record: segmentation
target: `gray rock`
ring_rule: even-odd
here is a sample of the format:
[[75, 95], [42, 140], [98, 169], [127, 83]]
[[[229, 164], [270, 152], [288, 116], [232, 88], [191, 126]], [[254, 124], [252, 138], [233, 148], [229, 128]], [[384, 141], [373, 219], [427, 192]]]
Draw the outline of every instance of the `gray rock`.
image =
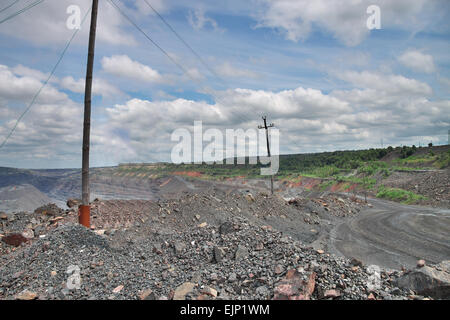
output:
[[234, 231], [234, 227], [233, 223], [229, 222], [223, 222], [219, 227], [219, 233], [222, 234], [228, 234]]
[[228, 281], [233, 282], [237, 281], [237, 277], [236, 273], [233, 272], [232, 274], [231, 272], [228, 278]]
[[430, 296], [437, 299], [450, 299], [450, 260], [446, 260], [437, 265], [437, 268], [426, 266], [416, 269], [404, 275], [396, 280], [396, 285], [401, 288], [412, 290], [420, 295]]
[[238, 247], [235, 253], [235, 260], [238, 261], [242, 260], [248, 257], [249, 253], [246, 247], [241, 245], [238, 245]]
[[181, 255], [184, 251], [186, 247], [186, 245], [184, 243], [180, 242], [175, 242], [174, 246], [175, 252], [177, 255]]
[[222, 262], [225, 255], [225, 253], [223, 249], [219, 247], [215, 246], [213, 250], [214, 255], [214, 259], [216, 263], [220, 263]]
[[258, 287], [257, 287], [255, 291], [256, 293], [256, 294], [260, 295], [265, 299], [267, 299], [270, 293], [269, 289], [265, 286], [260, 286]]

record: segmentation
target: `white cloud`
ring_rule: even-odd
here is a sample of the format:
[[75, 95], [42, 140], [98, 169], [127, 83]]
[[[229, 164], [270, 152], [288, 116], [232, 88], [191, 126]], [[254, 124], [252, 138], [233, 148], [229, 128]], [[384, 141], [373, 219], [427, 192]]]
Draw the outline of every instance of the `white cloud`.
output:
[[377, 93], [385, 92], [391, 95], [400, 95], [404, 96], [415, 95], [428, 95], [432, 94], [432, 88], [427, 84], [414, 79], [410, 79], [400, 75], [387, 74], [389, 75], [367, 71], [358, 72], [354, 71], [344, 71], [346, 72], [333, 73], [336, 77], [350, 83], [357, 88], [361, 88], [378, 91]]
[[141, 63], [137, 61], [133, 60], [126, 55], [116, 55], [109, 57], [103, 57], [101, 61], [102, 66], [103, 70], [111, 74], [118, 76], [136, 80], [139, 81], [149, 82], [162, 83], [168, 82], [168, 78], [163, 76], [157, 71], [148, 66]]
[[[33, 78], [34, 78], [40, 81], [44, 81], [48, 78], [49, 74], [50, 73], [44, 73], [38, 70], [29, 68], [20, 64], [15, 67], [11, 69], [16, 75], [23, 76], [27, 76]], [[56, 82], [59, 80], [53, 75], [51, 79], [50, 78], [50, 82]]]
[[423, 53], [417, 50], [408, 50], [403, 53], [398, 59], [400, 63], [409, 68], [415, 71], [427, 73], [431, 73], [436, 71], [436, 69], [433, 58], [431, 55]]
[[193, 11], [189, 11], [188, 20], [189, 24], [196, 30], [200, 30], [205, 28], [209, 25], [214, 31], [224, 32], [224, 29], [220, 28], [215, 20], [209, 17], [206, 17], [204, 11], [200, 9], [198, 9]]
[[[42, 75], [38, 72], [30, 72], [32, 69], [27, 68], [29, 75], [24, 76], [21, 76], [14, 73], [12, 69], [4, 65], [0, 65], [0, 97], [9, 100], [15, 100], [28, 103], [40, 88], [43, 84], [40, 80]], [[57, 90], [49, 84], [46, 85], [40, 94], [37, 100], [38, 103], [57, 103], [67, 99], [67, 96], [63, 93]], [[37, 78], [30, 75], [34, 73]], [[22, 68], [18, 69], [22, 71]]]

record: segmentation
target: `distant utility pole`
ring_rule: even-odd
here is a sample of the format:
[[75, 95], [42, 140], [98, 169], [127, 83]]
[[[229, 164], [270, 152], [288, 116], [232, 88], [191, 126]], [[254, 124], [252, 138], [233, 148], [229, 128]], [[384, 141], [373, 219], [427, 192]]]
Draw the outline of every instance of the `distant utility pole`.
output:
[[93, 0], [92, 5], [90, 30], [89, 39], [88, 54], [85, 87], [84, 114], [83, 135], [82, 158], [82, 204], [79, 209], [79, 223], [90, 229], [90, 199], [89, 176], [89, 158], [90, 136], [91, 101], [93, 68], [95, 44], [96, 29], [98, 5], [98, 0]]
[[[269, 142], [268, 128], [273, 127], [274, 127], [274, 124], [272, 123], [269, 125], [267, 125], [266, 120], [266, 116], [262, 116], [262, 118], [264, 122], [264, 126], [258, 126], [259, 129], [265, 129], [266, 136], [267, 146], [268, 157], [270, 158], [271, 156]], [[273, 173], [271, 176], [271, 193], [273, 196]]]

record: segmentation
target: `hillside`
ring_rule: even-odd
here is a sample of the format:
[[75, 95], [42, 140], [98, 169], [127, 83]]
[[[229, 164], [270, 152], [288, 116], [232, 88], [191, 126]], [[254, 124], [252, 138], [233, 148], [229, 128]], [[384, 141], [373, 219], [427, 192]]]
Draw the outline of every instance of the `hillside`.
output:
[[[351, 192], [408, 203], [430, 204], [446, 207], [450, 207], [450, 178], [449, 174], [450, 156], [450, 145], [426, 147], [405, 146], [394, 148], [340, 151], [309, 154], [281, 155], [279, 170], [275, 178], [280, 188], [295, 186], [302, 186], [317, 191]], [[269, 177], [260, 175], [260, 165], [233, 165], [221, 164], [207, 165], [185, 164], [177, 165], [166, 163], [159, 164], [122, 164], [102, 173], [124, 177], [134, 177], [142, 179], [149, 179], [174, 175], [183, 176], [187, 179], [223, 181], [229, 183], [234, 181], [244, 185], [250, 179], [265, 179]]]

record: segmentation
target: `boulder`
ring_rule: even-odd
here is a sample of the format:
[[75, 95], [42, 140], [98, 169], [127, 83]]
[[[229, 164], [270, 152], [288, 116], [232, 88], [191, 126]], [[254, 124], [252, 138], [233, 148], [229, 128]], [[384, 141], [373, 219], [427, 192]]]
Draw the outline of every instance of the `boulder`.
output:
[[17, 294], [15, 298], [18, 300], [33, 300], [37, 298], [38, 297], [37, 293], [30, 291], [27, 289], [24, 290], [18, 294]]
[[294, 269], [290, 269], [285, 278], [276, 284], [274, 290], [274, 300], [309, 300], [311, 296], [314, 291], [315, 286], [316, 272], [311, 272], [308, 277], [308, 280], [304, 280], [301, 273]]
[[450, 260], [446, 260], [435, 266], [424, 266], [413, 270], [397, 279], [396, 286], [407, 289], [412, 290], [420, 295], [432, 297], [436, 299], [450, 299]]
[[251, 202], [255, 202], [255, 199], [251, 193], [249, 193], [245, 195], [246, 200], [251, 203]]
[[30, 240], [26, 238], [21, 234], [15, 233], [12, 234], [10, 234], [4, 237], [2, 237], [2, 241], [10, 245], [17, 247], [26, 242]]
[[186, 295], [191, 292], [192, 292], [193, 288], [194, 290], [195, 284], [190, 282], [186, 282], [184, 283], [178, 287], [176, 289], [174, 293], [173, 300], [185, 300]]
[[66, 203], [66, 205], [70, 208], [72, 208], [81, 204], [81, 200], [79, 199], [68, 199]]

